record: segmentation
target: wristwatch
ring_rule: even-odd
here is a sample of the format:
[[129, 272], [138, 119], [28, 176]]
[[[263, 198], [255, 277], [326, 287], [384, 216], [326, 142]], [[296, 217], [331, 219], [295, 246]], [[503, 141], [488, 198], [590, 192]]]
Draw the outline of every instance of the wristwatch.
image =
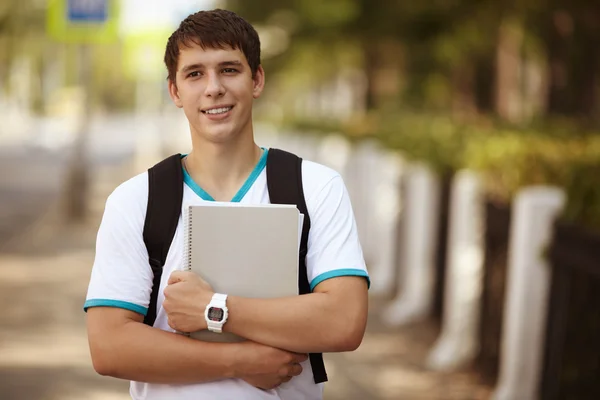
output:
[[228, 316], [228, 310], [226, 304], [227, 295], [223, 294], [215, 293], [209, 303], [205, 309], [205, 317], [207, 324], [207, 329], [213, 332], [222, 333], [223, 326], [227, 320]]

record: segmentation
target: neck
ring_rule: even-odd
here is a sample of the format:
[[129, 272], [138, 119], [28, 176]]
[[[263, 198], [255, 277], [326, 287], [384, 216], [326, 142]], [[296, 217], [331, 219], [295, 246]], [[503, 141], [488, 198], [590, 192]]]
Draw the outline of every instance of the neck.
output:
[[246, 180], [258, 162], [262, 154], [262, 150], [255, 144], [252, 135], [248, 141], [236, 141], [229, 143], [218, 143], [204, 142], [193, 147], [192, 152], [186, 157], [185, 166], [193, 180], [217, 201], [230, 201]]

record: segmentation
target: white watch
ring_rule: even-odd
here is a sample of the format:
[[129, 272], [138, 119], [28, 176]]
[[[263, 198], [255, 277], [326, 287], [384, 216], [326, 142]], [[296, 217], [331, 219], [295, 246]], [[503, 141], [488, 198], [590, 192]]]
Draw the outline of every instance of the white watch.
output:
[[222, 333], [223, 326], [227, 320], [228, 316], [228, 310], [226, 304], [227, 295], [223, 294], [215, 293], [209, 303], [205, 309], [205, 318], [207, 325], [208, 330], [213, 332]]

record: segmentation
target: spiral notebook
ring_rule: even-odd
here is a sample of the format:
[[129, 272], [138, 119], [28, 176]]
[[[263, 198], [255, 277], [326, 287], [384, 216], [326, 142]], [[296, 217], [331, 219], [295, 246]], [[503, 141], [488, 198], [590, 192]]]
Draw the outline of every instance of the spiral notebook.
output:
[[[209, 202], [204, 205], [188, 205], [184, 207], [184, 269], [197, 273], [212, 286], [215, 292], [244, 297], [257, 298], [274, 298], [298, 295], [298, 272], [299, 250], [303, 221], [304, 217], [294, 205], [247, 205], [236, 203]], [[240, 341], [244, 339], [227, 332], [220, 334], [204, 330], [189, 335], [199, 340], [225, 342]]]

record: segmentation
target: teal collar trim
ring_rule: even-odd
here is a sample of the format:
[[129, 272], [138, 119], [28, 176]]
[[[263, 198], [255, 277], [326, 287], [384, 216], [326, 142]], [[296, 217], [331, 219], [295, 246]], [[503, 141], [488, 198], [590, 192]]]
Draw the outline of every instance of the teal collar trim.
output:
[[264, 149], [263, 153], [259, 161], [244, 184], [236, 194], [230, 202], [240, 202], [255, 182], [266, 166], [267, 161], [268, 149]]
[[[243, 185], [231, 200], [231, 202], [240, 202], [255, 182], [265, 168], [267, 161], [268, 149], [263, 148], [263, 153], [259, 161]], [[188, 185], [199, 197], [206, 201], [216, 201], [213, 197], [199, 186], [182, 166], [184, 178], [184, 183]], [[183, 154], [182, 158], [186, 156], [188, 154]]]
[[[188, 173], [183, 165], [182, 166], [184, 177], [184, 183], [188, 185], [198, 196], [204, 200], [209, 201], [215, 201], [213, 197], [200, 187], [191, 177]], [[184, 154], [182, 158], [185, 156]]]

